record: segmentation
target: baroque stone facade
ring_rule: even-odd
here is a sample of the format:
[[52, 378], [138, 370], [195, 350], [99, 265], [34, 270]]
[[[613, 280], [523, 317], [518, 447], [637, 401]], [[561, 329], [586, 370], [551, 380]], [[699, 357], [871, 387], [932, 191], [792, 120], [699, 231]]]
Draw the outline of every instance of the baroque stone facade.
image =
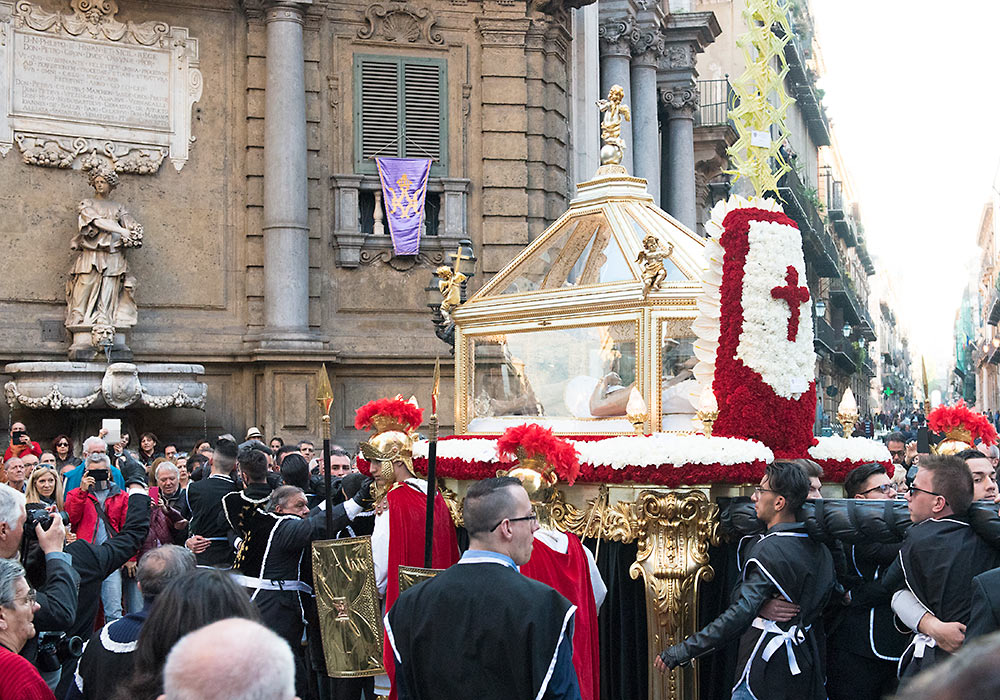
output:
[[[134, 431], [152, 430], [167, 440], [260, 427], [267, 436], [320, 437], [316, 397], [320, 364], [326, 363], [334, 389], [334, 438], [353, 442], [353, 409], [378, 395], [401, 393], [429, 403], [434, 356], [449, 357], [449, 348], [433, 335], [426, 289], [434, 266], [448, 261], [460, 238], [472, 239], [479, 262], [469, 289], [476, 289], [564, 210], [570, 195], [570, 27], [574, 3], [491, 0], [272, 3], [260, 1], [186, 0], [170, 5], [119, 0], [112, 18], [123, 27], [182, 29], [198, 60], [197, 95], [190, 93], [190, 136], [183, 168], [159, 166], [170, 150], [132, 156], [116, 193], [145, 225], [144, 252], [129, 263], [141, 285], [135, 294], [140, 316], [129, 341], [137, 362], [189, 362], [205, 366], [206, 411], [131, 409], [128, 418]], [[0, 179], [7, 183], [0, 232], [7, 243], [9, 262], [0, 284], [0, 357], [5, 363], [65, 359], [68, 343], [62, 324], [70, 256], [65, 243], [76, 226], [76, 202], [88, 195], [73, 141], [47, 141], [28, 134], [0, 159]], [[360, 150], [364, 60], [400, 67], [400, 110], [407, 110], [409, 67], [419, 88], [420, 66], [434, 66], [441, 90], [439, 156], [430, 176], [427, 229], [420, 257], [394, 258], [382, 218], [377, 175]], [[111, 413], [94, 409], [75, 414], [17, 407], [14, 413], [39, 439], [70, 429], [83, 433]], [[77, 1], [36, 0], [40, 16], [68, 16], [81, 27]], [[451, 429], [451, 384], [443, 381], [441, 431]]]

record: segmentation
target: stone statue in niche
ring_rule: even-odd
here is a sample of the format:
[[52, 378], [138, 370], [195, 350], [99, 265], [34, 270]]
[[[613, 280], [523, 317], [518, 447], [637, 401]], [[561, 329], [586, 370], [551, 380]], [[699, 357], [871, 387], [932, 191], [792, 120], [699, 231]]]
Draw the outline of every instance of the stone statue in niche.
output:
[[129, 274], [125, 253], [126, 248], [142, 247], [143, 228], [119, 202], [109, 199], [110, 194], [119, 183], [119, 177], [110, 166], [102, 165], [90, 169], [88, 178], [96, 196], [81, 201], [78, 206], [78, 231], [71, 241], [71, 249], [78, 252], [67, 283], [67, 311], [66, 326], [73, 336], [70, 360], [92, 360], [102, 348], [110, 360], [118, 361], [131, 359], [131, 353], [125, 344], [123, 329], [131, 328], [137, 321], [137, 309], [134, 298], [135, 279]]

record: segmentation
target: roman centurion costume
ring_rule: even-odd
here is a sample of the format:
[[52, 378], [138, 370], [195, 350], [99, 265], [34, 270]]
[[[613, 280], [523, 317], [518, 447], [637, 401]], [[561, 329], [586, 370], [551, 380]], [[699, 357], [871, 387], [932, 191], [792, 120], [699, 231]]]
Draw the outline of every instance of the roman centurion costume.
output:
[[571, 486], [579, 472], [578, 455], [571, 444], [554, 436], [552, 431], [536, 424], [526, 424], [508, 429], [497, 442], [498, 455], [517, 459], [518, 465], [508, 474], [521, 480], [531, 500], [539, 524], [530, 561], [520, 567], [521, 574], [552, 587], [577, 607], [573, 632], [573, 663], [577, 676], [582, 700], [598, 700], [600, 696], [600, 655], [597, 612], [607, 592], [591, 552], [584, 547], [576, 534], [558, 531], [552, 522], [551, 505], [556, 485], [561, 479]]
[[[696, 634], [662, 652], [661, 657], [669, 666], [684, 664], [697, 657], [716, 650], [739, 637], [736, 687], [745, 682], [754, 696], [771, 700], [825, 700], [824, 675], [816, 625], [836, 583], [832, 557], [824, 545], [810, 538], [802, 523], [781, 523], [769, 529], [750, 549], [740, 584], [734, 593], [735, 600], [725, 612]], [[758, 610], [769, 598], [779, 596], [800, 606], [799, 615], [789, 623], [777, 623], [758, 616]]]
[[[389, 612], [400, 593], [399, 566], [423, 567], [424, 563], [424, 540], [428, 482], [415, 476], [413, 462], [413, 433], [422, 422], [423, 412], [412, 399], [406, 402], [399, 396], [392, 399], [379, 399], [361, 407], [356, 414], [355, 427], [359, 430], [374, 429], [374, 434], [359, 446], [367, 465], [359, 461], [359, 469], [376, 479], [376, 515], [372, 543], [372, 553], [376, 582], [380, 594], [384, 596], [384, 611]], [[434, 502], [434, 525], [432, 551], [432, 568], [445, 569], [458, 561], [459, 555], [456, 531], [443, 498], [437, 493]], [[394, 674], [391, 649], [387, 639], [383, 649], [385, 667], [390, 684]], [[396, 481], [395, 467], [398, 463], [404, 465], [410, 476], [403, 481]], [[395, 697], [395, 687], [389, 697]]]

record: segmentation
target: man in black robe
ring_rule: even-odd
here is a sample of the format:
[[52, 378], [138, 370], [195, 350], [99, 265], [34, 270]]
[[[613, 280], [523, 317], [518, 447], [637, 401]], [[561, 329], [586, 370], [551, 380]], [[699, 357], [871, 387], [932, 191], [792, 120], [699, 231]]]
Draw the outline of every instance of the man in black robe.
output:
[[[842, 583], [848, 594], [848, 603], [834, 618], [827, 641], [827, 689], [831, 700], [878, 700], [895, 691], [897, 664], [909, 638], [896, 629], [890, 604], [893, 591], [879, 585], [885, 578], [889, 568], [898, 556], [900, 545], [868, 542], [861, 544], [845, 544], [846, 570]], [[844, 480], [845, 495], [849, 498], [868, 500], [895, 499], [895, 488], [883, 465], [872, 463], [855, 468]]]
[[[970, 618], [973, 579], [977, 575], [1000, 565], [1000, 552], [990, 546], [973, 531], [966, 517], [974, 492], [972, 475], [965, 461], [953, 456], [923, 457], [907, 496], [911, 519], [914, 523], [902, 545], [899, 556], [906, 590], [914, 597], [923, 611], [914, 620], [898, 608], [898, 593], [892, 604], [902, 620], [918, 630], [900, 661], [900, 678], [908, 678], [945, 658], [960, 645]], [[929, 622], [957, 627], [957, 644], [940, 644], [941, 635], [925, 633]]]
[[[826, 700], [822, 658], [814, 625], [820, 622], [822, 612], [836, 583], [832, 556], [825, 546], [809, 538], [797, 515], [809, 492], [809, 479], [798, 465], [788, 462], [776, 462], [768, 466], [753, 496], [757, 517], [768, 526], [766, 533], [751, 549], [734, 603], [713, 622], [688, 639], [664, 650], [653, 664], [661, 671], [677, 667], [723, 646], [735, 639], [740, 638], [737, 668], [739, 674], [733, 690], [733, 700], [764, 698], [768, 700]], [[777, 594], [798, 606], [798, 614], [790, 622], [776, 622], [759, 616], [760, 607]]]
[[[305, 627], [306, 598], [313, 593], [309, 547], [311, 542], [326, 535], [325, 504], [310, 511], [304, 492], [298, 487], [282, 486], [273, 491], [266, 500], [266, 506], [248, 508], [241, 492], [226, 495], [226, 512], [237, 515], [239, 520], [232, 525], [238, 527], [241, 539], [232, 574], [237, 583], [246, 587], [261, 614], [261, 622], [285, 639], [292, 649], [296, 659], [297, 675], [297, 689], [301, 697], [306, 697], [309, 683], [301, 641]], [[345, 527], [355, 515], [365, 510], [371, 488], [363, 488], [353, 499], [333, 506], [333, 525], [336, 530]], [[267, 476], [257, 472], [256, 467], [245, 464], [242, 470], [249, 489]]]
[[550, 587], [521, 575], [516, 567], [529, 561], [538, 525], [527, 492], [515, 477], [496, 477], [476, 483], [468, 491], [464, 504], [465, 525], [470, 538], [470, 548], [456, 565], [402, 593], [386, 617], [386, 629], [396, 663], [395, 681], [399, 700], [510, 700], [514, 698], [540, 698], [544, 700], [579, 700], [580, 692], [572, 660], [572, 641], [575, 606]]
[[234, 550], [228, 535], [228, 528], [222, 515], [222, 500], [225, 494], [239, 490], [231, 474], [236, 466], [237, 448], [235, 442], [220, 439], [211, 458], [211, 474], [188, 486], [188, 500], [191, 510], [187, 547], [196, 554], [199, 566], [211, 566], [219, 568], [231, 568], [234, 556]]

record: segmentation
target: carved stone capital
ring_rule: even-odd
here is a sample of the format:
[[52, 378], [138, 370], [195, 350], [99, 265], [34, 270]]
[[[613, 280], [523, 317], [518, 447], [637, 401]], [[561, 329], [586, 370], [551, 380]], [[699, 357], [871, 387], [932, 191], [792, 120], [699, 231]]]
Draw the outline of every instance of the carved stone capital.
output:
[[661, 102], [670, 116], [683, 117], [692, 117], [700, 105], [700, 91], [696, 83], [692, 82], [668, 86], [661, 88]]
[[625, 16], [623, 17], [604, 20], [599, 24], [598, 35], [601, 56], [613, 56], [630, 57], [633, 43], [640, 39], [640, 29], [634, 17]]
[[666, 43], [662, 32], [657, 28], [641, 30], [631, 45], [632, 63], [637, 64], [650, 65], [654, 67], [658, 66], [660, 59], [666, 50]]
[[437, 19], [429, 8], [411, 8], [409, 3], [398, 0], [392, 0], [387, 3], [375, 3], [369, 4], [363, 16], [368, 25], [358, 30], [357, 35], [358, 39], [385, 41], [402, 45], [420, 43], [444, 46], [444, 36], [434, 28]]

